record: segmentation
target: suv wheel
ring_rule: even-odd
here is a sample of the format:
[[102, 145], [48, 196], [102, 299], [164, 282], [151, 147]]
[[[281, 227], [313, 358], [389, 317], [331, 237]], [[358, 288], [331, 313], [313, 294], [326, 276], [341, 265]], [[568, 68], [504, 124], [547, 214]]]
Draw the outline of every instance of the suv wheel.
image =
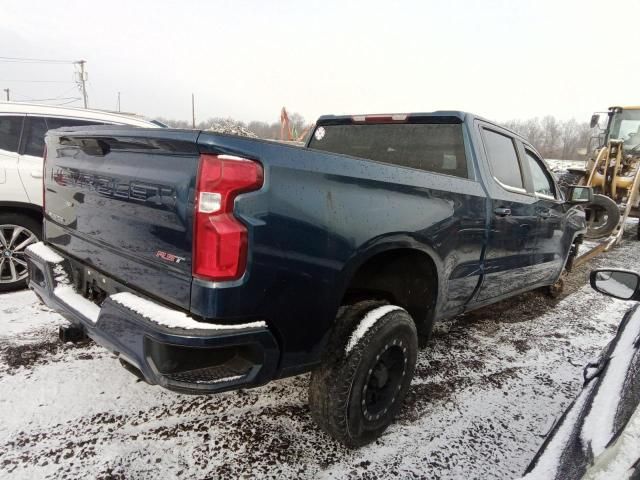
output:
[[414, 321], [404, 309], [379, 302], [367, 301], [343, 308], [339, 316], [334, 334], [322, 365], [312, 373], [309, 389], [309, 402], [312, 416], [319, 426], [337, 440], [349, 447], [357, 447], [367, 444], [379, 437], [392, 421], [399, 409], [411, 383], [417, 358], [418, 338]]
[[42, 230], [41, 224], [30, 217], [11, 213], [2, 213], [0, 217], [0, 292], [25, 288], [28, 281], [28, 274], [25, 249], [31, 244], [40, 241]]

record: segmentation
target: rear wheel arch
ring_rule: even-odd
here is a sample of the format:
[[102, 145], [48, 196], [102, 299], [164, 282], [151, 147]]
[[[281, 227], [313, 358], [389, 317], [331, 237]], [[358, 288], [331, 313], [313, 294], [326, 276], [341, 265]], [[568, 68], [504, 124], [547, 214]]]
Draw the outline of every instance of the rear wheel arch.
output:
[[33, 204], [21, 202], [5, 201], [0, 201], [0, 214], [12, 214], [23, 215], [41, 223], [43, 220], [43, 211], [41, 206]]
[[430, 336], [440, 292], [441, 265], [436, 254], [428, 248], [411, 245], [394, 245], [383, 248], [372, 249], [350, 268], [345, 281], [340, 298], [340, 305], [353, 304], [363, 300], [380, 300], [403, 307], [414, 320], [420, 336], [425, 339]]

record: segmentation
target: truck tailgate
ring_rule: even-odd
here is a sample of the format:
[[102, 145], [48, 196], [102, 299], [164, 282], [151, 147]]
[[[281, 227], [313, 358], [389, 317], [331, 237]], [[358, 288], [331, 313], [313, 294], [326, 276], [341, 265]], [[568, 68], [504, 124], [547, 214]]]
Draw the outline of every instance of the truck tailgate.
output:
[[75, 129], [51, 131], [47, 137], [47, 152], [44, 175], [45, 221], [45, 235], [47, 242], [73, 257], [120, 282], [187, 309], [190, 301], [194, 190], [199, 158], [196, 141], [199, 132], [187, 131], [100, 127], [93, 130]]

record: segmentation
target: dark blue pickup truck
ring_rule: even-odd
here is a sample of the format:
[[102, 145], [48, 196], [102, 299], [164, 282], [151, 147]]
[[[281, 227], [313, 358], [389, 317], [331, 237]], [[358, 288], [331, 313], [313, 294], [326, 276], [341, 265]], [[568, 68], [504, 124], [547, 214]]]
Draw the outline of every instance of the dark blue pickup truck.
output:
[[73, 322], [60, 333], [65, 341], [86, 335], [119, 355], [122, 365], [148, 382], [181, 392], [210, 393], [260, 385], [274, 379], [312, 371], [309, 397], [312, 415], [324, 430], [347, 445], [357, 446], [375, 439], [391, 422], [412, 379], [419, 340], [428, 340], [433, 322], [528, 290], [555, 285], [574, 257], [585, 228], [584, 212], [576, 204], [590, 200], [590, 189], [575, 186], [566, 201], [540, 156], [525, 139], [493, 123], [461, 111], [401, 115], [321, 116], [305, 147], [198, 131], [100, 127], [48, 131], [44, 178], [44, 242], [29, 247], [30, 287], [48, 304]]

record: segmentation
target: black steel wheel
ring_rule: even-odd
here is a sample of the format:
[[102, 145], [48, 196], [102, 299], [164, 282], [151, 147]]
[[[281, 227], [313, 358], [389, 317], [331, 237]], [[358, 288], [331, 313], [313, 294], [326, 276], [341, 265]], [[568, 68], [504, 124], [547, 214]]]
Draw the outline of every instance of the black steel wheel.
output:
[[407, 372], [407, 348], [402, 341], [395, 340], [383, 347], [382, 352], [377, 355], [374, 366], [368, 370], [362, 393], [362, 407], [365, 418], [369, 421], [376, 421], [386, 414], [396, 401], [396, 397], [402, 386], [403, 380]]
[[[379, 437], [394, 419], [410, 386], [417, 358], [418, 338], [415, 325], [409, 314], [402, 308], [375, 301], [365, 301], [344, 308], [339, 317], [321, 366], [312, 373], [309, 389], [309, 400], [312, 417], [321, 428], [335, 439], [349, 447], [358, 447], [369, 443]], [[360, 326], [375, 319], [364, 332]]]

